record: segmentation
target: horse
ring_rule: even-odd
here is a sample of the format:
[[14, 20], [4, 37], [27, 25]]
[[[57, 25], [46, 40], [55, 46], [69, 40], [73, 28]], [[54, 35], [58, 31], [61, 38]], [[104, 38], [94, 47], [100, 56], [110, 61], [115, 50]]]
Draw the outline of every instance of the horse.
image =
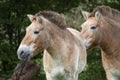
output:
[[82, 11], [82, 14], [86, 21], [82, 23], [81, 27], [82, 27], [81, 33], [85, 39], [84, 42], [85, 45], [87, 49], [88, 50], [92, 48], [97, 46], [101, 48], [102, 63], [106, 74], [107, 80], [120, 80], [120, 13], [119, 11], [108, 6], [101, 5], [103, 6], [98, 6], [90, 13], [91, 12]]
[[67, 25], [65, 20], [63, 16], [56, 12], [52, 11], [40, 11], [34, 15], [30, 14], [27, 15], [31, 23], [26, 29], [26, 33], [25, 36], [21, 42], [19, 47], [17, 51], [18, 58], [21, 60], [25, 60], [27, 58], [29, 59], [33, 57], [39, 53], [39, 52], [43, 51], [43, 60], [44, 72], [45, 70], [47, 80], [78, 80], [78, 76], [79, 74], [84, 68], [86, 64], [86, 48], [83, 41], [84, 41], [82, 36], [79, 31], [76, 30], [71, 28], [67, 28]]

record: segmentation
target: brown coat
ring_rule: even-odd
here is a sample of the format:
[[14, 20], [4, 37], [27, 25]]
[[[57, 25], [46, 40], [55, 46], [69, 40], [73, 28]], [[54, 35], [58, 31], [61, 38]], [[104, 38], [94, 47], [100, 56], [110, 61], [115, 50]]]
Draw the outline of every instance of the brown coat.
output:
[[107, 77], [108, 80], [120, 80], [120, 12], [117, 10], [111, 8], [107, 6], [98, 6], [98, 7], [94, 9], [92, 13], [84, 12], [83, 11], [83, 16], [84, 16], [86, 20], [82, 25], [81, 24], [82, 28], [81, 34], [84, 36], [85, 40], [85, 44], [88, 49], [93, 48], [91, 47], [99, 46], [101, 48], [102, 52], [102, 58], [103, 66], [105, 70]]

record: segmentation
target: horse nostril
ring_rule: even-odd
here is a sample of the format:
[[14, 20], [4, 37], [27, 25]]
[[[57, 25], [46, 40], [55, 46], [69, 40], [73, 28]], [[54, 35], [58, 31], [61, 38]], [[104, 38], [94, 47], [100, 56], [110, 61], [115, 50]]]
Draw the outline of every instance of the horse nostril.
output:
[[24, 51], [21, 51], [20, 56], [23, 55]]

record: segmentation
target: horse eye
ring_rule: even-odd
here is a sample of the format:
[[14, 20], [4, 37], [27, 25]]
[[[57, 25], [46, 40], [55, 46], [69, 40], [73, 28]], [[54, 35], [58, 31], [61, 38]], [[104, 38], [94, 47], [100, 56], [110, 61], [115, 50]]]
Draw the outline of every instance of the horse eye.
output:
[[95, 28], [97, 27], [93, 26], [89, 29], [97, 29]]
[[38, 34], [40, 32], [38, 31], [34, 31], [34, 34]]

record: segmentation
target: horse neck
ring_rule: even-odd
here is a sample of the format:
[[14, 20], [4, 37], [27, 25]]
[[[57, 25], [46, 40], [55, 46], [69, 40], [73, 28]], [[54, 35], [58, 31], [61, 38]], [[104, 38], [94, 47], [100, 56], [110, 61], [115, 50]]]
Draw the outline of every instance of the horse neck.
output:
[[115, 54], [119, 52], [120, 51], [119, 47], [120, 47], [119, 43], [120, 44], [119, 38], [120, 40], [120, 27], [115, 24], [114, 25], [115, 21], [111, 21], [107, 22], [107, 25], [105, 21], [101, 24], [101, 25], [101, 29], [102, 27], [101, 32], [102, 38], [100, 44], [99, 44], [103, 51], [107, 54]]
[[62, 29], [58, 27], [54, 24], [49, 24], [49, 27], [48, 25], [47, 30], [50, 36], [50, 39], [49, 44], [50, 44], [48, 48], [46, 49], [49, 54], [50, 52], [50, 55], [54, 56], [52, 55], [56, 56], [58, 54], [56, 53], [61, 53], [60, 50], [60, 49], [65, 46], [62, 45], [65, 45], [65, 36], [69, 36], [69, 32], [65, 29]]

